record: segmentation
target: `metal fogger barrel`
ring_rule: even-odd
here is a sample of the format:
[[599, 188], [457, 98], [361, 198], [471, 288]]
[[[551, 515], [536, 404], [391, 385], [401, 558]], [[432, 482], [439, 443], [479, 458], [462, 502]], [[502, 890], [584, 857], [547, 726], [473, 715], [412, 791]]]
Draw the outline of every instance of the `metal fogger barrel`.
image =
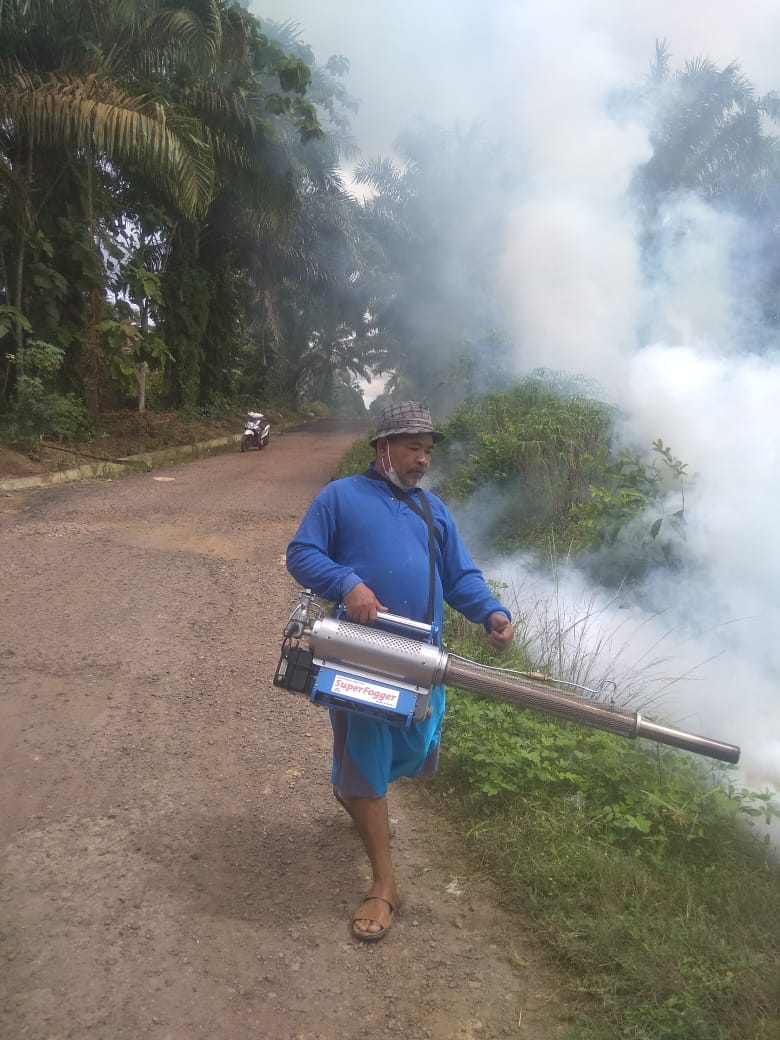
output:
[[431, 689], [441, 682], [483, 697], [492, 698], [626, 738], [643, 738], [730, 763], [739, 762], [739, 747], [675, 729], [643, 719], [639, 713], [627, 711], [554, 687], [555, 680], [535, 681], [518, 672], [484, 665], [447, 652], [436, 645], [437, 628], [390, 614], [378, 614], [376, 626], [361, 625], [339, 617], [318, 617], [311, 623], [307, 603], [302, 620], [294, 614], [285, 632], [288, 645], [290, 630], [296, 635], [308, 634], [311, 669], [308, 681], [298, 686], [284, 677], [290, 673], [289, 664], [300, 651], [285, 646], [274, 683], [309, 694], [313, 703], [342, 710], [357, 711], [379, 717], [395, 725], [407, 726], [425, 717]]
[[520, 676], [501, 669], [492, 668], [448, 654], [443, 681], [451, 685], [479, 695], [505, 701], [592, 728], [599, 729], [629, 738], [641, 737], [730, 763], [737, 763], [741, 754], [738, 747], [654, 723], [645, 719], [637, 712], [629, 712], [589, 699], [559, 691], [542, 684], [525, 680]]

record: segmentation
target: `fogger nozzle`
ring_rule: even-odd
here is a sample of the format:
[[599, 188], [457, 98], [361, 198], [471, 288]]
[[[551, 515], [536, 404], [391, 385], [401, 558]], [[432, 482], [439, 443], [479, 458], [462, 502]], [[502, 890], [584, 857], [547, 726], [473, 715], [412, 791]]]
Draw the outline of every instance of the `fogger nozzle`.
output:
[[[322, 618], [314, 622], [310, 635], [311, 648], [317, 658], [338, 662], [343, 666], [421, 688], [428, 688], [443, 682], [480, 696], [500, 700], [589, 727], [609, 732], [628, 738], [640, 737], [733, 764], [739, 761], [740, 751], [738, 747], [647, 721], [639, 713], [626, 711], [592, 700], [558, 690], [542, 682], [529, 681], [517, 673], [485, 665], [451, 654], [431, 644], [377, 627], [357, 624], [341, 618]], [[392, 615], [381, 615], [383, 619], [404, 622]], [[405, 622], [407, 628], [415, 623]]]
[[531, 682], [501, 669], [491, 668], [463, 658], [448, 655], [442, 681], [476, 694], [501, 700], [586, 726], [630, 738], [640, 737], [734, 764], [739, 761], [740, 751], [738, 747], [647, 721], [638, 713], [621, 710], [602, 703], [552, 689], [539, 683]]

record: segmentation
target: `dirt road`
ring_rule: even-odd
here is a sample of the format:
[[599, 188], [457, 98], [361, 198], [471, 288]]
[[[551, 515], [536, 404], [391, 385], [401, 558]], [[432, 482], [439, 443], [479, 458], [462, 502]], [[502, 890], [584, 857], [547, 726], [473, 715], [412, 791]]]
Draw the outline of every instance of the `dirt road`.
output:
[[406, 903], [388, 939], [370, 947], [352, 939], [347, 923], [364, 890], [367, 865], [348, 819], [329, 793], [329, 723], [325, 712], [271, 685], [282, 630], [297, 591], [283, 564], [283, 552], [302, 512], [355, 435], [300, 432], [277, 438], [263, 453], [232, 453], [146, 474], [0, 497], [0, 1035], [3, 1040], [139, 1040], [356, 1040], [368, 1037], [445, 1040], [550, 1039], [555, 1005], [517, 925], [506, 920], [486, 883], [470, 878], [411, 784], [396, 786], [391, 795], [395, 847]]

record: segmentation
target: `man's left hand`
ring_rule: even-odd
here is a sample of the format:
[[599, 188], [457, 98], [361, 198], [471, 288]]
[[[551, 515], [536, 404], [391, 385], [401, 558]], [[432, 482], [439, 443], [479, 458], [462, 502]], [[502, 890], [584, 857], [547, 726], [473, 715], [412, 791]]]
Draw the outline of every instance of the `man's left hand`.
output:
[[506, 649], [510, 644], [514, 635], [513, 627], [507, 615], [501, 612], [495, 612], [489, 616], [489, 639], [494, 648], [501, 650]]

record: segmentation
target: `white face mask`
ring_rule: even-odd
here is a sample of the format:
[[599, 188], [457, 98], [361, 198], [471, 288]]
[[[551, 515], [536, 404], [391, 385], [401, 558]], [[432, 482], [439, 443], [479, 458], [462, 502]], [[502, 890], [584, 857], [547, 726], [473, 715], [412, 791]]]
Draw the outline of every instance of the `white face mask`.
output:
[[394, 468], [391, 461], [389, 449], [389, 445], [385, 445], [386, 458], [382, 458], [382, 469], [385, 476], [392, 484], [401, 490], [408, 490], [414, 487], [414, 484], [408, 484], [404, 483], [397, 472]]

